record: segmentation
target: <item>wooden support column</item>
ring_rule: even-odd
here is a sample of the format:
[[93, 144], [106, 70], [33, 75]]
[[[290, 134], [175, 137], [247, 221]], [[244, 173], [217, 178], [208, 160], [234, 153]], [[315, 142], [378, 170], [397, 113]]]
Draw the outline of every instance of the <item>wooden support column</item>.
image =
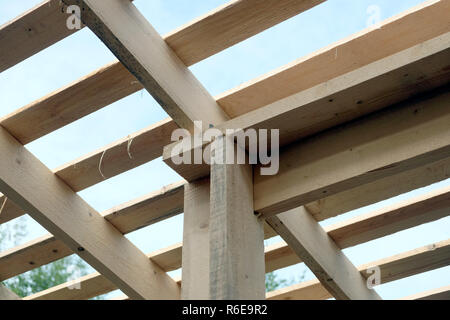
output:
[[305, 263], [311, 270], [326, 289], [337, 299], [376, 300], [381, 298], [375, 291], [368, 288], [365, 280], [357, 269], [345, 255], [332, 239], [304, 207], [296, 209], [268, 218], [267, 221], [278, 233], [286, 242], [289, 246]]
[[209, 299], [209, 239], [210, 201], [210, 182], [208, 178], [185, 185], [184, 210], [184, 226], [182, 258], [182, 299], [187, 300], [205, 300]]
[[[218, 300], [265, 299], [265, 274], [263, 221], [254, 214], [253, 205], [253, 188], [252, 165], [225, 164], [226, 154], [234, 149], [234, 143], [219, 143], [212, 152], [211, 179], [211, 192], [210, 203], [211, 207], [210, 220], [210, 299]], [[217, 141], [225, 142], [227, 138], [221, 137]]]

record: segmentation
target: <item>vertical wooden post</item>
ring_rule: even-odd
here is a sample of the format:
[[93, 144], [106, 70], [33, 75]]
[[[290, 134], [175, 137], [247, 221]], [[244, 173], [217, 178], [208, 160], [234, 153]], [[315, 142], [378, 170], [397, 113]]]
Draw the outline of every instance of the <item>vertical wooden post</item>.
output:
[[213, 162], [211, 166], [210, 229], [210, 299], [217, 300], [265, 299], [265, 274], [263, 221], [255, 216], [253, 208], [253, 177], [251, 165], [226, 164], [226, 154], [235, 147], [234, 143], [225, 144], [226, 138], [221, 137], [221, 146], [212, 150], [211, 158]]
[[184, 223], [183, 240], [182, 263], [182, 299], [187, 300], [204, 300], [209, 299], [209, 226], [210, 204], [210, 183], [209, 178], [185, 185], [184, 210]]

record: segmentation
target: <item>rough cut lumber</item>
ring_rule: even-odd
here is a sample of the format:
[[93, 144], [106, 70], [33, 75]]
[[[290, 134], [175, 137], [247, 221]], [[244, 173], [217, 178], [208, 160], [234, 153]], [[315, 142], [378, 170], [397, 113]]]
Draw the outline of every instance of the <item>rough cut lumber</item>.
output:
[[[27, 143], [80, 118], [85, 114], [91, 113], [124, 97], [141, 89], [140, 83], [117, 61], [116, 63], [102, 68], [74, 84], [73, 89], [61, 90], [25, 107], [18, 113], [13, 113], [0, 121], [5, 128], [22, 143]], [[372, 46], [378, 49], [362, 53], [357, 58], [371, 57], [376, 60], [368, 60], [369, 63], [413, 46], [449, 31], [447, 15], [448, 0], [443, 1], [431, 1], [393, 19], [380, 29], [369, 30], [349, 43], [350, 46], [346, 52], [358, 52], [352, 45], [358, 44], [358, 48], [368, 48]], [[258, 101], [258, 105], [263, 106], [301, 91], [304, 87], [291, 85], [299, 81], [314, 77], [303, 77], [301, 59], [298, 67], [289, 65], [278, 71], [272, 72], [261, 81], [256, 80], [249, 84], [217, 97], [218, 103], [224, 107], [235, 103], [241, 95], [248, 104], [254, 101]], [[212, 36], [205, 38], [206, 46], [210, 48], [215, 48], [209, 44], [219, 36], [225, 26], [217, 26], [216, 32], [209, 33], [208, 25], [201, 20], [193, 25], [187, 25], [188, 29], [203, 30]], [[189, 32], [183, 29], [165, 38], [168, 43], [173, 42], [169, 39], [189, 39], [189, 44], [195, 41], [188, 36]], [[340, 62], [325, 70], [319, 69], [316, 77], [331, 70], [339, 70]], [[393, 44], [397, 50], [389, 50], [389, 46], [383, 47], [384, 43], [391, 42], [396, 39]], [[59, 109], [53, 101], [64, 101], [64, 110]], [[270, 89], [264, 83], [265, 78], [269, 78], [271, 96], [264, 93]], [[232, 20], [229, 16], [226, 7], [219, 14]], [[226, 18], [218, 18], [219, 13], [212, 14], [217, 17], [217, 21], [224, 21], [224, 25], [228, 25]], [[175, 52], [183, 60], [189, 60], [181, 54], [182, 48]], [[386, 51], [385, 56], [373, 56], [382, 49]], [[377, 42], [373, 42], [373, 33], [377, 34]], [[239, 1], [236, 5], [244, 5], [245, 1]], [[268, 19], [275, 24], [282, 21]], [[334, 58], [335, 48], [330, 48]], [[312, 65], [324, 66], [320, 63], [311, 63]], [[264, 20], [258, 19], [259, 23], [265, 24]], [[291, 10], [291, 7], [285, 7], [284, 10]], [[331, 79], [332, 78], [318, 79], [324, 81]], [[38, 116], [39, 111], [43, 113], [42, 117]], [[42, 123], [36, 122], [36, 119], [41, 119]], [[241, 37], [239, 33], [232, 37]], [[93, 90], [85, 92], [89, 87]], [[333, 58], [329, 63], [335, 63]], [[284, 88], [291, 88], [287, 92]], [[353, 62], [354, 57], [348, 60]], [[263, 0], [258, 4], [264, 4]], [[197, 48], [205, 48], [204, 45]], [[274, 101], [271, 97], [277, 97]], [[290, 76], [286, 77], [287, 72]]]
[[139, 11], [131, 2], [118, 0], [111, 0], [107, 2], [91, 0], [76, 1], [70, 0], [62, 0], [67, 4], [79, 4], [82, 8], [81, 20], [89, 27], [123, 64], [139, 81], [179, 126], [193, 132], [194, 128], [194, 121], [201, 121], [212, 125], [216, 125], [226, 120], [227, 116], [198, 80]]
[[282, 237], [297, 256], [301, 258], [322, 284], [336, 299], [343, 300], [378, 300], [382, 298], [374, 291], [368, 288], [365, 280], [351, 262], [331, 238], [312, 216], [307, 212], [305, 208], [301, 207], [278, 215], [267, 219], [267, 221], [278, 234]]
[[404, 298], [401, 300], [450, 300], [450, 285], [439, 288], [430, 290], [421, 293], [415, 294]]
[[0, 285], [0, 301], [5, 300], [21, 300], [21, 298], [9, 289], [4, 286], [1, 283]]
[[245, 1], [239, 0], [233, 0], [188, 24], [183, 26], [166, 36], [166, 41], [171, 48], [176, 52], [185, 65], [191, 65], [253, 36], [271, 27], [280, 22], [288, 19], [321, 3], [325, 2], [325, 0], [249, 0]]
[[434, 183], [450, 178], [450, 158], [443, 160], [397, 174], [389, 176], [361, 186], [329, 196], [314, 202], [307, 205], [308, 211], [312, 213], [316, 220], [320, 221], [366, 206], [424, 187], [428, 186]]
[[[79, 278], [34, 294], [23, 299], [26, 300], [86, 300], [108, 293], [117, 289], [117, 287], [101, 274], [96, 272], [89, 275]], [[181, 255], [181, 245], [176, 245], [148, 255], [148, 258], [159, 265], [166, 272], [172, 271], [180, 268], [181, 263], [173, 262], [173, 257], [176, 255], [179, 262]], [[75, 290], [71, 289], [75, 286], [80, 289]]]
[[179, 297], [179, 291], [175, 282], [155, 264], [149, 261], [143, 253], [139, 250], [114, 227], [68, 187], [62, 180], [57, 177], [27, 150], [4, 129], [0, 127], [0, 190], [22, 208], [51, 233], [64, 242], [73, 252], [77, 252], [85, 261], [104, 275], [131, 298], [136, 299], [175, 299]]
[[[335, 241], [339, 248], [343, 249], [379, 238], [416, 226], [438, 220], [450, 214], [450, 189], [446, 187], [387, 207], [325, 228], [330, 237]], [[0, 253], [0, 281], [4, 280], [37, 267], [44, 265], [70, 255], [72, 251], [60, 241], [49, 235], [13, 249]], [[284, 242], [269, 247], [266, 251], [266, 273], [302, 262]], [[166, 271], [172, 271], [181, 267], [182, 251], [181, 243], [152, 255], [152, 260]], [[123, 226], [116, 224], [115, 225], [122, 233], [126, 233]], [[124, 221], [128, 221], [127, 227], [134, 219], [126, 219], [126, 215], [122, 215]], [[138, 225], [134, 225], [130, 230], [137, 229]], [[265, 238], [271, 237], [266, 232]], [[114, 218], [109, 222], [115, 223]], [[108, 212], [117, 212], [113, 209]], [[104, 213], [105, 218], [110, 216]], [[155, 203], [149, 200], [148, 203]]]
[[[108, 210], [102, 213], [102, 216], [124, 235], [173, 216], [179, 213], [183, 212], [183, 202], [184, 182], [179, 182], [163, 188], [157, 192], [153, 192], [145, 196]], [[23, 245], [0, 253], [0, 281], [5, 280], [17, 275], [68, 256], [74, 253], [62, 242], [51, 235], [47, 235]]]
[[136, 79], [125, 69], [121, 63], [114, 62], [46, 96], [23, 107], [0, 119], [0, 124], [5, 128], [18, 140], [25, 145], [41, 137], [90, 114], [122, 98], [142, 89], [142, 87]]
[[379, 28], [370, 27], [358, 33], [300, 59], [268, 74], [244, 84], [217, 97], [218, 102], [231, 118], [241, 115], [299, 92], [383, 58], [421, 43], [450, 31], [450, 23], [447, 15], [450, 10], [450, 0], [438, 1], [427, 1], [382, 22]]
[[19, 207], [12, 201], [8, 199], [6, 199], [4, 195], [0, 194], [0, 209], [2, 205], [3, 206], [3, 210], [1, 210], [0, 217], [0, 224], [2, 224], [21, 216], [24, 214], [23, 210]]
[[[168, 119], [160, 122], [147, 128], [126, 137], [109, 145], [68, 163], [54, 170], [55, 174], [59, 177], [76, 192], [81, 191], [116, 175], [137, 167], [142, 164], [155, 159], [161, 155], [163, 147], [170, 141], [170, 135], [173, 129], [178, 128], [174, 122]], [[0, 224], [7, 222], [26, 213], [11, 202], [13, 201], [8, 201], [4, 214], [0, 215]], [[103, 157], [101, 168], [102, 174], [99, 170], [100, 159]], [[4, 198], [0, 197], [0, 201]]]
[[[227, 129], [279, 129], [280, 145], [282, 146], [323, 131], [331, 127], [350, 121], [367, 114], [386, 108], [427, 91], [448, 84], [450, 80], [450, 32], [422, 44], [408, 49], [311, 88], [228, 121], [216, 128], [225, 133]], [[173, 149], [179, 142], [167, 146], [164, 150], [164, 161], [189, 182], [209, 175], [208, 164], [187, 164], [175, 165], [171, 159]], [[208, 144], [204, 143], [203, 148]]]
[[[210, 245], [209, 266], [209, 298], [213, 300], [254, 300], [265, 299], [264, 239], [263, 220], [254, 214], [253, 201], [253, 178], [251, 165], [225, 164], [229, 147], [235, 148], [234, 144], [223, 143], [221, 147], [217, 147], [212, 153], [211, 159], [213, 163], [211, 167], [210, 188], [211, 192], [210, 201], [209, 241]], [[218, 139], [224, 142], [223, 137]]]
[[2, 50], [0, 57], [0, 73], [20, 62], [79, 30], [71, 30], [66, 26], [66, 22], [69, 16], [65, 11], [65, 6], [63, 6], [60, 0], [46, 0], [15, 19], [1, 26], [0, 27], [0, 42], [6, 50]]
[[[54, 170], [58, 176], [64, 180], [74, 191], [78, 192], [98, 183], [146, 163], [161, 156], [161, 152], [164, 146], [170, 143], [170, 138], [173, 131], [178, 128], [171, 119], [166, 119], [144, 129], [109, 145], [83, 157], [66, 164]], [[99, 170], [99, 164], [102, 156], [101, 172]]]
[[[424, 272], [447, 266], [450, 264], [450, 240], [446, 240], [441, 242], [430, 245], [374, 262], [358, 267], [358, 269], [364, 277], [368, 276], [366, 273], [367, 268], [374, 266], [379, 266], [381, 273], [381, 284], [397, 280]], [[334, 297], [322, 286], [318, 280], [312, 280], [268, 293], [267, 299], [272, 300], [321, 300]]]
[[258, 168], [255, 169], [254, 192], [255, 211], [268, 216], [280, 213], [336, 193], [356, 187], [385, 177], [444, 159], [450, 157], [450, 94], [447, 89], [443, 94], [426, 97], [391, 108], [363, 119], [329, 131], [289, 147], [280, 154], [280, 170], [277, 176], [260, 176]]
[[182, 262], [182, 277], [184, 280], [182, 284], [182, 299], [187, 300], [208, 300], [209, 296], [209, 273], [210, 255], [209, 232], [210, 210], [210, 183], [208, 178], [185, 185], [185, 192], [184, 216], [183, 239]]
[[[427, 246], [369, 264], [358, 268], [363, 276], [367, 276], [364, 272], [368, 266], [373, 265], [379, 266], [382, 272], [381, 282], [386, 283], [392, 281], [392, 277], [382, 278], [392, 271], [395, 279], [401, 279], [407, 275], [412, 275], [446, 266], [450, 264], [449, 258], [450, 240], [446, 240], [433, 245]], [[33, 300], [38, 299], [42, 300], [57, 299], [90, 299], [100, 294], [104, 294], [115, 290], [116, 288], [104, 290], [99, 293], [99, 289], [88, 284], [85, 286], [85, 281], [94, 281], [98, 283], [101, 288], [107, 288], [109, 282], [101, 275], [97, 273], [83, 279], [82, 282], [80, 278], [81, 290], [77, 293], [66, 290], [73, 282], [61, 286], [55, 287], [25, 298], [27, 300]], [[328, 299], [332, 297], [318, 280], [312, 280], [283, 289], [268, 293], [267, 298], [280, 300], [285, 299]], [[154, 261], [172, 261], [173, 253], [178, 250], [173, 247], [148, 256]], [[266, 261], [270, 261], [274, 255], [271, 252], [272, 248], [266, 248]], [[163, 269], [167, 272], [181, 267], [181, 262], [180, 260], [178, 266], [173, 268]], [[274, 270], [281, 269], [290, 265], [282, 265]], [[392, 265], [399, 266], [393, 270]], [[436, 251], [431, 248], [435, 247]]]

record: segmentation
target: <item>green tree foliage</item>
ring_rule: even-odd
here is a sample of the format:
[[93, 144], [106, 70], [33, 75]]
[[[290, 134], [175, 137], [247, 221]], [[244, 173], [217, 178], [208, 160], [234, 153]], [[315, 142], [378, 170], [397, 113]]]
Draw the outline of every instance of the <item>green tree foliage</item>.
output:
[[[89, 270], [88, 265], [82, 261], [78, 256], [71, 256], [47, 265], [35, 269], [3, 282], [4, 285], [13, 291], [19, 296], [24, 297], [36, 293], [77, 278], [87, 274]], [[7, 245], [18, 245], [27, 234], [26, 219], [20, 218], [13, 222], [0, 226], [0, 250], [4, 250]]]

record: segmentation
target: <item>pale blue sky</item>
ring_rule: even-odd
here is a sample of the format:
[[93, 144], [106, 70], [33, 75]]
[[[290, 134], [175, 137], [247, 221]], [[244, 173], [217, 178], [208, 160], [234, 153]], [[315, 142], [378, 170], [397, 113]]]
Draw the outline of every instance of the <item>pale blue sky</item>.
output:
[[[217, 95], [221, 93], [365, 28], [368, 17], [367, 8], [372, 5], [380, 6], [383, 20], [422, 2], [422, 0], [330, 0], [314, 8], [191, 67], [191, 69], [212, 95]], [[0, 117], [5, 115], [99, 68], [115, 59], [108, 49], [86, 28], [77, 33], [0, 74]], [[27, 146], [39, 159], [52, 169], [167, 117], [165, 113], [146, 92], [142, 91], [130, 96], [32, 143]], [[182, 179], [158, 159], [131, 171], [101, 183], [79, 194], [97, 210], [102, 211]], [[368, 262], [449, 238], [450, 232], [450, 217], [434, 223], [421, 226], [355, 247], [344, 250], [356, 265]], [[136, 0], [135, 4], [162, 35], [227, 2], [223, 0]], [[182, 215], [127, 235], [141, 250], [148, 253], [182, 241]], [[448, 267], [381, 286], [376, 290], [385, 298], [397, 298], [425, 290], [450, 284], [450, 267]], [[41, 2], [40, 0], [24, 0], [18, 1], [0, 0], [0, 25]], [[326, 224], [342, 220], [388, 204], [394, 199], [323, 222]], [[279, 274], [285, 278], [298, 277], [304, 267], [300, 265], [281, 270]], [[46, 231], [30, 220], [29, 225], [31, 232], [27, 240], [43, 235]], [[399, 197], [403, 199], [431, 190], [427, 188]], [[9, 49], [0, 44], [0, 52]], [[432, 187], [450, 184], [446, 181]], [[306, 278], [311, 278], [313, 274], [308, 273]]]

